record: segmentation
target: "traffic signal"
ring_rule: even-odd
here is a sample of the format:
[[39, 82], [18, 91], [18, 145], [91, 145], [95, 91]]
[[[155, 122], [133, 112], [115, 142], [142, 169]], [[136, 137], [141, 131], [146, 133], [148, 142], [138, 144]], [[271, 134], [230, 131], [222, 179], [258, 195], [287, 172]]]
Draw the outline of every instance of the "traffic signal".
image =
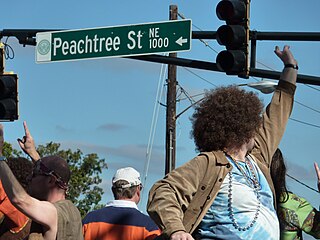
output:
[[18, 82], [18, 78], [17, 74], [1, 74], [0, 77], [0, 121], [13, 121], [18, 119], [18, 86], [17, 88]]
[[219, 44], [226, 46], [226, 50], [220, 52], [217, 56], [216, 60], [217, 66], [220, 70], [225, 72], [229, 75], [238, 75], [239, 77], [248, 78], [249, 76], [249, 37], [250, 31], [249, 24], [250, 0], [222, 0], [217, 4], [216, 8], [216, 12], [218, 19], [226, 21], [226, 25], [220, 26], [216, 33], [216, 38]]

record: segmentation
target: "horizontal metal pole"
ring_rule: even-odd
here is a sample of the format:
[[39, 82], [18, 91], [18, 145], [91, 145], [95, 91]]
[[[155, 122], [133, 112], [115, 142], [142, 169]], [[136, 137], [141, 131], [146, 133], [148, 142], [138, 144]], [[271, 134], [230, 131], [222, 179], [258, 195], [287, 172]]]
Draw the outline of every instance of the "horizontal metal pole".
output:
[[24, 45], [22, 46], [29, 45], [36, 46], [36, 41], [35, 37], [38, 32], [60, 31], [63, 29], [2, 29], [4, 30], [0, 31], [0, 39], [3, 37], [9, 37], [13, 36], [17, 38], [20, 44]]
[[[298, 41], [320, 41], [320, 32], [268, 32], [254, 31], [250, 31], [250, 40], [277, 40]], [[216, 31], [192, 31], [192, 39], [216, 39]]]
[[279, 40], [298, 41], [320, 41], [320, 32], [266, 32], [254, 31], [250, 31], [250, 39], [263, 40]]
[[[281, 72], [279, 72], [267, 70], [252, 68], [250, 70], [250, 76], [273, 79], [278, 80], [279, 80]], [[297, 78], [297, 82], [300, 83], [320, 86], [320, 77], [317, 77], [308, 75], [298, 74]]]
[[209, 62], [196, 60], [182, 58], [165, 56], [158, 55], [152, 54], [153, 55], [138, 56], [126, 57], [133, 59], [159, 63], [172, 64], [174, 65], [187, 67], [201, 69], [214, 71], [218, 71], [223, 72], [218, 69], [218, 68], [216, 63]]
[[[167, 64], [171, 64], [179, 66], [194, 68], [213, 71], [224, 72], [219, 70], [216, 63], [201, 61], [189, 59], [181, 58], [177, 58], [165, 56], [157, 55], [147, 55], [145, 56], [139, 56], [127, 57], [127, 58], [146, 61], [162, 63]], [[249, 74], [249, 76], [265, 78], [279, 80], [281, 72], [266, 70], [261, 69], [251, 68]], [[300, 83], [314, 85], [320, 85], [320, 77], [298, 74], [297, 82]]]
[[[200, 69], [214, 71], [223, 72], [219, 70], [216, 63], [196, 60], [180, 58], [176, 58], [165, 56], [157, 55], [153, 54], [153, 55], [138, 56], [128, 57], [128, 58], [152, 62], [155, 62]], [[320, 41], [320, 33], [316, 32], [266, 32], [250, 31], [250, 34], [253, 39], [260, 40], [280, 40], [313, 41]], [[34, 37], [37, 32], [58, 31], [63, 29], [5, 29], [0, 32], [0, 39], [5, 36], [16, 36], [21, 44], [25, 44], [36, 45]], [[280, 76], [280, 72], [251, 68], [250, 71], [249, 76], [261, 77], [265, 78], [274, 79], [278, 80]], [[192, 39], [216, 39], [216, 31], [192, 31]], [[316, 85], [320, 85], [320, 78], [318, 77], [298, 74], [297, 82], [307, 84]]]
[[[320, 32], [270, 32], [254, 31], [250, 30], [250, 39], [257, 40], [278, 40], [299, 41], [320, 41]], [[20, 40], [23, 38], [28, 38], [35, 37], [37, 32], [60, 31], [67, 29], [3, 29], [0, 33], [0, 38], [7, 36], [15, 36]], [[216, 39], [216, 31], [192, 31], [192, 39]]]
[[192, 31], [192, 39], [216, 39], [216, 31]]
[[4, 30], [0, 31], [0, 37], [7, 36], [22, 36], [35, 37], [36, 35], [36, 33], [41, 32], [55, 31], [59, 31], [62, 29], [56, 30], [58, 29], [2, 29]]

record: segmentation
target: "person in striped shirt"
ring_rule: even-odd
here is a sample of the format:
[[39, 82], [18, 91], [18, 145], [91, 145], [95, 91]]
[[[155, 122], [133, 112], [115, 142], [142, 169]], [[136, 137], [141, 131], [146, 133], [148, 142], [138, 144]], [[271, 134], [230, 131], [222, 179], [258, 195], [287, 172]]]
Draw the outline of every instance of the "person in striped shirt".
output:
[[112, 180], [112, 190], [115, 200], [108, 202], [104, 208], [90, 212], [86, 216], [83, 220], [83, 232], [85, 240], [99, 239], [100, 240], [106, 239], [111, 240], [151, 240], [160, 235], [160, 231], [156, 224], [152, 221], [150, 217], [140, 212], [137, 206], [141, 197], [142, 183], [141, 185], [140, 175], [138, 171], [131, 167], [125, 167], [117, 170]]

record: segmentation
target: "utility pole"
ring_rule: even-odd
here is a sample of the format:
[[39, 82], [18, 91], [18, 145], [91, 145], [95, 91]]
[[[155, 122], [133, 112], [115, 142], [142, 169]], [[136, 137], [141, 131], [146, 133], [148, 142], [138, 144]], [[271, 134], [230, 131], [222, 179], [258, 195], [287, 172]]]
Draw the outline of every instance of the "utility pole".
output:
[[[169, 172], [175, 168], [176, 152], [176, 87], [177, 83], [176, 80], [177, 70], [177, 66], [169, 63], [168, 68], [167, 90], [166, 119], [166, 149], [165, 174], [169, 173]], [[176, 5], [170, 5], [169, 18], [171, 20], [177, 20], [178, 16], [178, 9]], [[177, 53], [170, 53], [168, 57], [177, 58]]]

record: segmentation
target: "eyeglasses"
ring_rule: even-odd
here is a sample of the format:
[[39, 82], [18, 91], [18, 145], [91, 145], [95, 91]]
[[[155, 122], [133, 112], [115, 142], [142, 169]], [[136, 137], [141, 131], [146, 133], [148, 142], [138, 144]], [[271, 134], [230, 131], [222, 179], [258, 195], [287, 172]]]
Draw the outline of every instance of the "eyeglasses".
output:
[[62, 189], [67, 190], [68, 188], [67, 182], [66, 184], [59, 175], [52, 170], [51, 170], [43, 164], [41, 160], [38, 160], [34, 165], [32, 172], [32, 178], [37, 176], [40, 175], [50, 176], [54, 177], [57, 185]]

